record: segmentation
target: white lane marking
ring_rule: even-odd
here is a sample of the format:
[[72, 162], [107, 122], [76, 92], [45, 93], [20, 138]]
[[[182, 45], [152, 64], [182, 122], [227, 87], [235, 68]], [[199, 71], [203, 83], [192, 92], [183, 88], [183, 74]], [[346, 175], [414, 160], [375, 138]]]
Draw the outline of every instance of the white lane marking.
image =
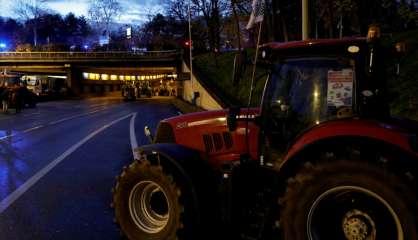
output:
[[30, 132], [37, 129], [44, 127], [44, 125], [38, 125], [40, 126], [36, 126], [22, 131], [24, 133]]
[[134, 159], [139, 159], [140, 157], [139, 153], [135, 150], [138, 148], [138, 145], [135, 130], [135, 121], [137, 114], [138, 113], [134, 113], [131, 118], [130, 123], [130, 139], [131, 147]]
[[71, 116], [73, 117], [69, 117], [57, 120], [49, 123], [49, 125], [54, 125], [62, 122], [76, 118], [78, 116]]
[[22, 116], [26, 117], [35, 115], [39, 115], [42, 113], [38, 112], [34, 112], [36, 113], [25, 114]]
[[85, 116], [98, 112], [103, 111], [108, 109], [100, 109], [102, 110], [97, 110], [81, 114], [76, 115], [69, 117], [68, 117], [54, 121], [50, 122], [49, 125], [53, 125], [59, 123], [69, 120], [76, 119], [74, 118]]
[[[27, 133], [33, 131], [47, 126], [48, 125], [53, 125], [69, 120], [74, 119], [78, 117], [81, 117], [93, 114], [94, 113], [104, 111], [108, 109], [108, 108], [105, 109], [97, 110], [90, 112], [77, 115], [69, 117], [55, 121], [49, 123], [45, 125], [41, 125], [31, 128], [24, 130], [20, 130], [24, 133]], [[2, 140], [16, 136], [16, 134], [12, 134], [1, 137], [0, 136], [0, 140]]]
[[97, 104], [89, 105], [88, 107], [92, 108], [102, 106], [106, 106], [110, 104], [107, 103], [101, 103]]
[[0, 140], [6, 139], [12, 137], [16, 135], [14, 134], [9, 134], [11, 135], [7, 135], [0, 138]]
[[133, 113], [127, 115], [113, 121], [105, 125], [93, 132], [71, 147], [54, 160], [47, 165], [39, 171], [0, 202], [0, 214], [2, 213], [17, 200], [34, 185], [43, 177], [67, 157], [74, 152], [84, 144], [91, 139], [101, 132], [113, 125], [133, 115]]

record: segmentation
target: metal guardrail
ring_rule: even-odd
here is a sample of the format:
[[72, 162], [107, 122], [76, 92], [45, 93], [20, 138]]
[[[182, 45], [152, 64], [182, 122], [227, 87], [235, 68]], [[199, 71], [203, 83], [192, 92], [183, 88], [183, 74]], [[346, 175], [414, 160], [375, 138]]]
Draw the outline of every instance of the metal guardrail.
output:
[[166, 51], [152, 51], [130, 52], [75, 52], [0, 52], [0, 59], [27, 59], [31, 60], [42, 59], [96, 59], [119, 58], [155, 58], [174, 57], [178, 56], [180, 52], [176, 50], [170, 50]]

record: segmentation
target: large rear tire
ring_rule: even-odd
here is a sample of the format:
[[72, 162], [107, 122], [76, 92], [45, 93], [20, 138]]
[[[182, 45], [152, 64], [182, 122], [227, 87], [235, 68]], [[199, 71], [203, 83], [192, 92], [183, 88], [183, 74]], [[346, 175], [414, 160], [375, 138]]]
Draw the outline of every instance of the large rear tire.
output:
[[366, 240], [409, 240], [418, 239], [417, 231], [418, 227], [417, 222], [417, 201], [415, 192], [396, 176], [382, 169], [372, 165], [355, 161], [336, 160], [332, 162], [320, 162], [315, 165], [307, 164], [292, 178], [288, 180], [286, 192], [279, 202], [282, 206], [280, 224], [284, 240], [329, 240], [333, 239]]
[[129, 239], [134, 240], [166, 240], [174, 240], [178, 238], [177, 232], [183, 228], [182, 220], [184, 213], [184, 207], [180, 200], [181, 192], [181, 183], [175, 181], [171, 175], [164, 171], [161, 166], [154, 166], [144, 162], [134, 161], [129, 167], [125, 168], [120, 176], [113, 191], [113, 204], [115, 211], [115, 218], [125, 236]]

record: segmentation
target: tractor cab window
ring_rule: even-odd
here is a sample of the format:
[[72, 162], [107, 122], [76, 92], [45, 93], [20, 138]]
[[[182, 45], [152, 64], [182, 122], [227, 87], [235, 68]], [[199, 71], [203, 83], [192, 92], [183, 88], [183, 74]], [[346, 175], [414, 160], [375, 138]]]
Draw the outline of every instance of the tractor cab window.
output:
[[268, 90], [265, 109], [268, 129], [273, 141], [277, 140], [279, 135], [284, 142], [287, 142], [306, 129], [327, 120], [351, 116], [352, 112], [354, 97], [354, 62], [348, 59], [334, 58], [330, 57], [328, 58], [295, 58], [286, 60], [274, 66], [273, 72]]

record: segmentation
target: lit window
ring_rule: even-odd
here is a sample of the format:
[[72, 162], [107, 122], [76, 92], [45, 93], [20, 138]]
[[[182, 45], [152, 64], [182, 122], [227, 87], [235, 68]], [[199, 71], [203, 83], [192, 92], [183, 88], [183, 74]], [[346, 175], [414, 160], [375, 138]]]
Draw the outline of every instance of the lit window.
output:
[[89, 73], [83, 72], [83, 77], [84, 79], [88, 79], [89, 77]]
[[118, 76], [116, 75], [111, 75], [110, 78], [112, 80], [118, 80]]
[[109, 80], [109, 75], [107, 74], [101, 74], [101, 80]]
[[123, 81], [124, 79], [125, 81], [124, 75], [119, 75], [119, 80]]
[[91, 80], [95, 80], [95, 74], [93, 73], [89, 73], [89, 75], [88, 79]]
[[130, 79], [131, 81], [131, 76], [125, 76], [125, 80], [129, 81]]

